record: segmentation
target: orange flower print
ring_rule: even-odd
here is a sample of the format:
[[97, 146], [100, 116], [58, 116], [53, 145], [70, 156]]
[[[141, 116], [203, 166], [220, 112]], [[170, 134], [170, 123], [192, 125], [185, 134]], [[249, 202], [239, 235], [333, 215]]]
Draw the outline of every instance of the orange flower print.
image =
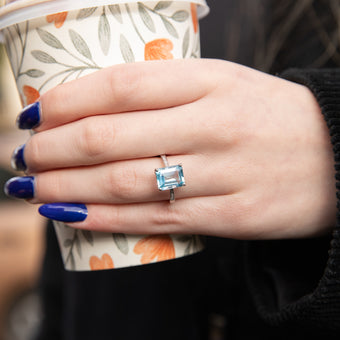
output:
[[26, 98], [26, 105], [27, 105], [31, 104], [35, 102], [39, 99], [40, 95], [38, 91], [34, 88], [30, 86], [26, 85], [24, 85], [23, 88], [23, 93]]
[[197, 9], [197, 5], [193, 3], [191, 3], [191, 11], [193, 26], [195, 34], [196, 33], [198, 32], [198, 26]]
[[146, 43], [145, 48], [145, 60], [162, 60], [173, 59], [173, 56], [171, 52], [173, 48], [173, 43], [168, 39], [157, 39], [150, 42]]
[[91, 270], [95, 271], [96, 270], [112, 269], [114, 268], [114, 264], [112, 259], [111, 256], [106, 253], [104, 253], [101, 258], [99, 258], [96, 256], [91, 256], [89, 263], [90, 265]]
[[68, 12], [61, 12], [59, 13], [48, 15], [46, 17], [47, 22], [50, 23], [54, 22], [55, 27], [58, 28], [62, 27], [66, 19]]
[[169, 235], [155, 235], [153, 236], [148, 236], [137, 242], [134, 248], [134, 253], [138, 255], [142, 255], [141, 260], [141, 264], [146, 264], [150, 263], [157, 258], [157, 261], [162, 261], [171, 259], [175, 258], [175, 250], [173, 242]]

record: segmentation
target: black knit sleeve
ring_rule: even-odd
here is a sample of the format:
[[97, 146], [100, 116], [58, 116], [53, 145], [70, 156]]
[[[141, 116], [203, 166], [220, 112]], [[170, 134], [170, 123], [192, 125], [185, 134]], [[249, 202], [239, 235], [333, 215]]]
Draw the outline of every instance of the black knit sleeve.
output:
[[245, 265], [248, 287], [252, 294], [259, 315], [268, 323], [274, 326], [282, 326], [307, 329], [316, 334], [323, 333], [339, 337], [340, 331], [340, 69], [311, 70], [289, 69], [282, 74], [283, 78], [305, 85], [312, 91], [320, 106], [330, 132], [331, 140], [333, 146], [336, 175], [337, 199], [337, 221], [332, 235], [321, 239], [305, 240], [262, 242], [248, 242], [245, 246]]

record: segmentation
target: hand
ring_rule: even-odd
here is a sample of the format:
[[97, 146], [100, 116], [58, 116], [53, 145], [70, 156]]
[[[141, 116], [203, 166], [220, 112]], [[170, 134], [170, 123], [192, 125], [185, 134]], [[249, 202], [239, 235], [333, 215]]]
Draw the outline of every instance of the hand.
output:
[[[213, 60], [177, 60], [119, 65], [99, 71], [83, 78], [57, 87], [41, 96], [42, 117], [36, 134], [30, 138], [23, 151], [28, 174], [35, 177], [31, 203], [64, 202], [81, 202], [87, 205], [88, 215], [84, 221], [68, 224], [74, 227], [100, 231], [145, 234], [174, 233], [203, 234], [245, 239], [257, 239], [307, 237], [325, 233], [335, 222], [336, 204], [332, 146], [327, 128], [314, 97], [306, 87], [229, 62]], [[187, 186], [175, 189], [176, 202], [169, 205], [169, 192], [158, 192], [154, 169], [163, 166], [159, 154], [167, 154], [171, 166], [182, 163]], [[8, 194], [16, 194], [11, 188], [17, 179], [7, 185]]]

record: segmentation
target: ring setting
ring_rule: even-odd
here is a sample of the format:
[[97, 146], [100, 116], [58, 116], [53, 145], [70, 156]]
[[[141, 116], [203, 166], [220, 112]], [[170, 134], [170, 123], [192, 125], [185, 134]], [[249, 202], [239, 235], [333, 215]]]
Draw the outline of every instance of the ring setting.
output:
[[175, 200], [174, 189], [180, 187], [185, 186], [185, 180], [183, 172], [183, 168], [181, 164], [170, 166], [167, 159], [166, 155], [161, 155], [163, 162], [165, 167], [155, 169], [155, 173], [157, 181], [158, 189], [161, 191], [170, 190], [170, 203], [173, 203]]

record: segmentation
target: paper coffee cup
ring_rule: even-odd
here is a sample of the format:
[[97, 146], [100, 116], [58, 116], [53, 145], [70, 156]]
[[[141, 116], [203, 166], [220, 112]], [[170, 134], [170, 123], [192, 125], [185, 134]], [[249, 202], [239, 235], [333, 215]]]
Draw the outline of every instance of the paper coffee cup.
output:
[[[41, 94], [57, 85], [83, 76], [100, 69], [115, 64], [148, 60], [194, 58], [200, 58], [200, 47], [198, 17], [208, 11], [204, 0], [188, 2], [183, 0], [138, 2], [126, 0], [122, 1], [89, 0], [17, 0], [7, 1], [5, 6], [0, 8], [0, 28], [23, 105], [27, 105], [37, 100]], [[132, 266], [173, 259], [196, 253], [204, 249], [199, 235], [131, 235], [103, 233], [73, 229], [63, 223], [54, 221], [56, 231], [65, 267], [68, 270], [83, 271], [108, 269]]]

